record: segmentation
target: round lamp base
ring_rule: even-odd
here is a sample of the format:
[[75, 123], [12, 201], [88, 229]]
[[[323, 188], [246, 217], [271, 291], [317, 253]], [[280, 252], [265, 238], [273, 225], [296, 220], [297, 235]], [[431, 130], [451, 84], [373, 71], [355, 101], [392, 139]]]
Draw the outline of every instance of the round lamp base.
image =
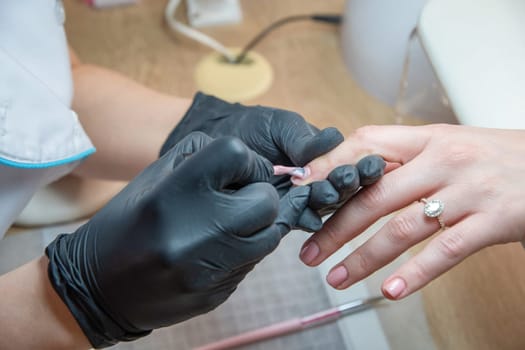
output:
[[249, 52], [243, 61], [239, 63], [230, 63], [219, 53], [214, 52], [203, 58], [198, 64], [195, 71], [195, 79], [198, 89], [203, 92], [231, 102], [239, 102], [252, 99], [261, 95], [269, 89], [273, 80], [273, 72], [270, 64], [264, 57], [255, 52]]

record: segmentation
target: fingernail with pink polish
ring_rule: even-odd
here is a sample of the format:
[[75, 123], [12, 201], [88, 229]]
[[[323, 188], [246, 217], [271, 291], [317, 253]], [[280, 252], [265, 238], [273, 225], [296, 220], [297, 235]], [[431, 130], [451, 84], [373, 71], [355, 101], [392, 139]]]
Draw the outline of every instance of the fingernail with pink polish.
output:
[[406, 288], [406, 283], [402, 278], [398, 277], [396, 277], [387, 283], [384, 288], [384, 292], [390, 297], [393, 299], [396, 299], [402, 295]]
[[348, 277], [348, 272], [345, 266], [341, 265], [330, 271], [327, 277], [327, 281], [332, 287], [337, 288], [343, 283], [345, 282]]
[[305, 264], [309, 264], [313, 262], [318, 255], [320, 251], [319, 247], [314, 241], [308, 243], [308, 244], [304, 246], [300, 253], [300, 258]]

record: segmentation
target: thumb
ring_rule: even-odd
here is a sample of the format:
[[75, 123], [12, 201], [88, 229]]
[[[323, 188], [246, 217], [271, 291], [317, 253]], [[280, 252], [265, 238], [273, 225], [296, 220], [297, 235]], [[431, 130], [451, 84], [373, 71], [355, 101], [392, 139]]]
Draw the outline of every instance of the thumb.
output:
[[[272, 224], [256, 232], [244, 237], [237, 237], [234, 241], [223, 248], [223, 255], [227, 257], [227, 263], [232, 269], [249, 264], [254, 264], [273, 251], [278, 245], [282, 237], [295, 227], [298, 220], [302, 213], [305, 209], [308, 202], [310, 188], [306, 186], [292, 188], [279, 202], [279, 211], [276, 219]], [[253, 188], [256, 184], [247, 186], [249, 188]], [[242, 191], [249, 191], [245, 188], [235, 193]], [[241, 215], [237, 215], [236, 219]]]
[[279, 197], [274, 187], [268, 183], [254, 183], [246, 186], [228, 195], [230, 203], [228, 211], [224, 213], [222, 220], [227, 220], [222, 224], [230, 229], [232, 233], [238, 236], [245, 237], [250, 236], [266, 227], [272, 225], [278, 215], [279, 207]]

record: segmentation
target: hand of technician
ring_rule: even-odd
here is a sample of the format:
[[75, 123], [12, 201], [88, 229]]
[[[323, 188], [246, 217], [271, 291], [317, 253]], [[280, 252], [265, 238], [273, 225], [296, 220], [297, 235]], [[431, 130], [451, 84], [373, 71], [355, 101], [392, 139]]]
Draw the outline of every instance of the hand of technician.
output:
[[271, 164], [237, 139], [229, 137], [213, 140], [201, 133], [193, 133], [183, 139], [137, 177], [87, 223], [72, 234], [61, 235], [46, 248], [49, 259], [49, 277], [55, 289], [76, 319], [93, 346], [102, 347], [147, 335], [153, 329], [170, 325], [211, 310], [227, 299], [247, 273], [265, 256], [275, 249], [283, 235], [293, 227], [307, 204], [310, 188], [306, 186], [295, 187], [280, 200], [276, 190], [268, 181], [272, 173]]
[[[174, 129], [165, 142], [161, 150], [161, 156], [187, 134], [194, 131], [201, 131], [214, 138], [224, 136], [233, 136], [240, 139], [253, 150], [269, 160], [274, 164], [292, 166], [301, 166], [333, 149], [345, 139], [335, 127], [320, 130], [305, 121], [299, 114], [281, 109], [259, 106], [245, 106], [237, 103], [232, 104], [217, 98], [199, 92], [195, 95], [192, 105], [182, 120]], [[308, 212], [297, 226], [312, 232], [321, 228], [321, 219], [316, 210]], [[326, 184], [315, 191], [315, 196], [319, 195], [318, 200], [313, 200], [318, 204], [326, 202], [325, 206], [332, 206], [338, 200], [332, 196], [333, 190]], [[292, 186], [289, 176], [273, 176], [270, 181], [277, 189], [280, 196], [286, 194]]]
[[[362, 158], [354, 165], [350, 164], [340, 165], [330, 172], [325, 180], [320, 180], [309, 183], [311, 190], [308, 206], [303, 213], [300, 218], [297, 226], [307, 231], [317, 231], [321, 229], [322, 225], [322, 217], [332, 213], [342, 206], [362, 189], [375, 183], [383, 176], [386, 163], [380, 156], [374, 155], [370, 155]], [[293, 177], [292, 181], [297, 181], [302, 181]]]
[[275, 108], [259, 106], [245, 106], [238, 103], [232, 104], [212, 96], [199, 92], [195, 96], [191, 106], [182, 120], [174, 129], [168, 137], [161, 150], [161, 155], [182, 139], [186, 135], [194, 131], [200, 131], [214, 138], [225, 136], [233, 136], [239, 138], [250, 148], [274, 164], [297, 166], [301, 166], [333, 149], [344, 140], [343, 135], [335, 128], [328, 128], [321, 130], [308, 123], [298, 113]]
[[[380, 154], [387, 162], [387, 174], [375, 184], [361, 191], [327, 221], [322, 229], [305, 242], [300, 257], [308, 265], [318, 265], [344, 244], [357, 236], [380, 217], [401, 210], [364, 244], [333, 268], [327, 277], [327, 282], [337, 289], [347, 288], [390, 262], [414, 245], [437, 233], [424, 248], [385, 280], [382, 287], [384, 295], [392, 299], [400, 299], [416, 291], [478, 250], [491, 245], [519, 241], [525, 239], [525, 131], [498, 130], [446, 125], [431, 125], [417, 127], [395, 126], [373, 126], [360, 129], [339, 147], [309, 164], [312, 175], [310, 180], [322, 179], [337, 165], [352, 162], [365, 154]], [[422, 198], [441, 201], [445, 208], [439, 217], [446, 227], [442, 231], [437, 217], [426, 217]]]

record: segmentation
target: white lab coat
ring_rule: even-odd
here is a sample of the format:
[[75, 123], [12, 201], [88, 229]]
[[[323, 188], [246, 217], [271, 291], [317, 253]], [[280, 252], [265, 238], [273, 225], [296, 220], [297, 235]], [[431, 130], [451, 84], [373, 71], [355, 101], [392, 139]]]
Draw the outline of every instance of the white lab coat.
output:
[[73, 90], [68, 51], [63, 25], [65, 15], [61, 0], [0, 0], [0, 239], [38, 189], [63, 176], [69, 172], [83, 159], [95, 151], [94, 147], [82, 128], [74, 111], [70, 108], [73, 94]]

